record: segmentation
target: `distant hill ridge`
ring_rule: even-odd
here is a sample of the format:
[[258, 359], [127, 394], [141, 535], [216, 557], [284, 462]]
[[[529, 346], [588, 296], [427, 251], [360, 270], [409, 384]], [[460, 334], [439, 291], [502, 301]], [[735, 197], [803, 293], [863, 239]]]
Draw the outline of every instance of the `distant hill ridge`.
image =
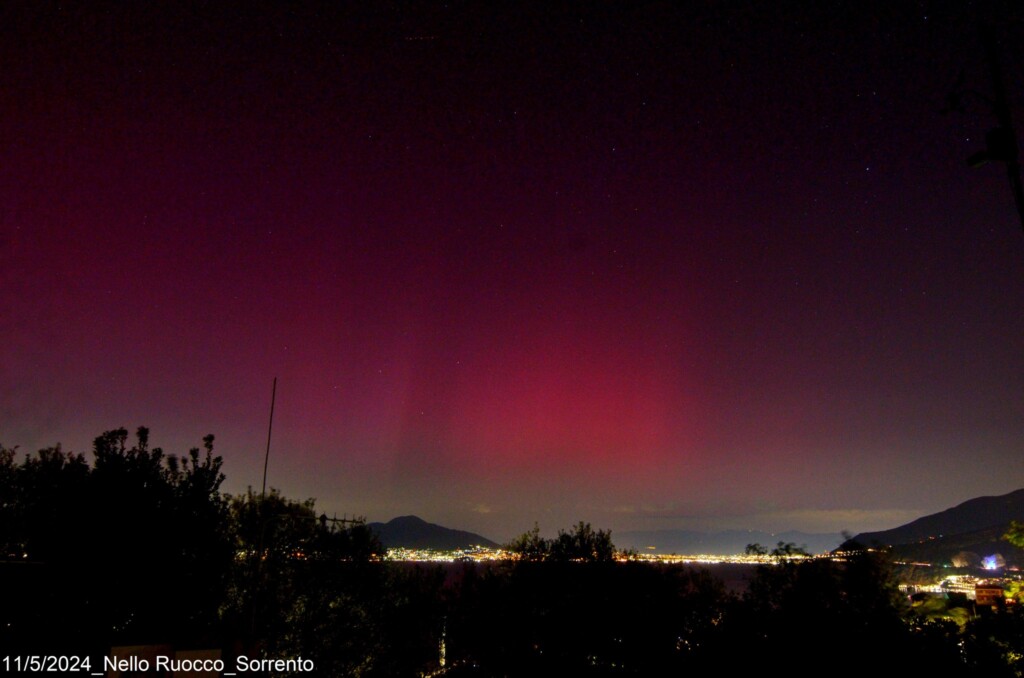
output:
[[374, 522], [367, 526], [375, 533], [386, 548], [396, 548], [450, 550], [461, 549], [473, 546], [498, 547], [496, 543], [480, 535], [471, 532], [452, 529], [428, 522], [414, 515], [395, 517], [386, 523]]
[[985, 530], [989, 528], [1008, 525], [1011, 520], [1024, 520], [1024, 488], [1003, 495], [979, 497], [971, 499], [949, 509], [919, 518], [905, 525], [888, 530], [862, 533], [855, 536], [852, 540], [866, 546], [879, 545], [886, 546], [918, 542], [935, 538]]
[[647, 531], [626, 531], [613, 534], [613, 540], [617, 548], [632, 548], [640, 552], [671, 553], [692, 555], [701, 554], [731, 555], [744, 553], [746, 546], [754, 542], [772, 549], [778, 542], [792, 543], [813, 553], [827, 552], [837, 547], [843, 539], [840, 533], [810, 533], [791, 531], [774, 533], [756, 530], [726, 530], [709, 532], [675, 529], [662, 529]]

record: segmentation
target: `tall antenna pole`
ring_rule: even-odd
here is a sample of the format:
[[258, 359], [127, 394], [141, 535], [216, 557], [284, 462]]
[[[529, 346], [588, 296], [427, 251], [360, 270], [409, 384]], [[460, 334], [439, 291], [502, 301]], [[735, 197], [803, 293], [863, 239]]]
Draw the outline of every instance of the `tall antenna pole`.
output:
[[264, 466], [261, 496], [258, 513], [260, 524], [259, 546], [254, 555], [257, 557], [256, 566], [253, 572], [254, 578], [253, 590], [251, 594], [252, 613], [251, 624], [251, 634], [255, 638], [259, 598], [260, 584], [262, 577], [262, 562], [264, 555], [264, 546], [267, 523], [266, 507], [264, 502], [265, 498], [267, 472], [269, 457], [274, 408], [276, 397], [276, 385], [277, 379], [275, 376], [273, 383], [267, 443]]
[[273, 382], [271, 406], [270, 411], [270, 419], [268, 427], [268, 435], [265, 458], [261, 496], [261, 500], [265, 498], [266, 484], [271, 438], [273, 418], [274, 408], [276, 396], [276, 386], [277, 378], [275, 377]]

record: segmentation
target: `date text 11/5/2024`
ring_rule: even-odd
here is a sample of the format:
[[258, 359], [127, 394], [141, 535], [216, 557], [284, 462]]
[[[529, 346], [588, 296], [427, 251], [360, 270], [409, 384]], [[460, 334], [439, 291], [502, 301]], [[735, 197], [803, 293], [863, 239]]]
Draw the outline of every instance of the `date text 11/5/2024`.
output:
[[[125, 657], [110, 656], [102, 658], [102, 671], [131, 672], [145, 672], [152, 669], [176, 673], [205, 672], [214, 671], [226, 676], [271, 671], [312, 672], [316, 669], [313, 660], [300, 658], [282, 659], [254, 659], [243, 656], [237, 657], [233, 665], [226, 665], [222, 659], [182, 659], [159, 655], [152, 660], [133, 656]], [[33, 673], [46, 673], [57, 672], [78, 673], [82, 672], [92, 675], [103, 675], [93, 672], [93, 662], [86, 656], [48, 655], [18, 655], [4, 657], [2, 661], [4, 672]]]

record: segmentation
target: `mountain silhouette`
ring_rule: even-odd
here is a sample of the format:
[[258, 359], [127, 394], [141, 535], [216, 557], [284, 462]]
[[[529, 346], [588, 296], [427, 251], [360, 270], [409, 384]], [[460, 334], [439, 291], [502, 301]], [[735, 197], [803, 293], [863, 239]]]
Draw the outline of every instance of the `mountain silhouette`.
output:
[[1004, 556], [1008, 564], [1024, 562], [1024, 552], [1001, 540], [1001, 536], [1007, 529], [1011, 520], [1024, 520], [1024, 488], [1004, 495], [977, 497], [940, 512], [922, 517], [904, 525], [889, 530], [860, 533], [839, 547], [845, 550], [856, 545], [871, 547], [891, 547], [897, 558], [945, 564], [951, 562], [956, 555], [967, 552], [982, 557], [998, 553]]
[[672, 553], [692, 555], [701, 554], [730, 555], [743, 554], [747, 545], [758, 543], [770, 549], [780, 542], [792, 543], [813, 553], [829, 552], [843, 541], [842, 534], [810, 533], [791, 531], [774, 533], [756, 530], [727, 530], [708, 532], [677, 529], [663, 529], [644, 531], [626, 531], [613, 534], [615, 545], [620, 548], [631, 548], [644, 553]]
[[497, 547], [496, 543], [480, 535], [466, 531], [451, 529], [425, 521], [417, 516], [409, 515], [394, 518], [386, 523], [375, 522], [368, 525], [386, 548], [400, 548], [446, 550], [462, 549], [474, 546]]
[[924, 541], [946, 536], [968, 533], [1008, 524], [1012, 520], [1024, 520], [1024, 488], [1004, 495], [977, 497], [940, 512], [922, 517], [904, 525], [888, 530], [862, 533], [855, 536], [852, 540], [864, 546], [890, 546]]

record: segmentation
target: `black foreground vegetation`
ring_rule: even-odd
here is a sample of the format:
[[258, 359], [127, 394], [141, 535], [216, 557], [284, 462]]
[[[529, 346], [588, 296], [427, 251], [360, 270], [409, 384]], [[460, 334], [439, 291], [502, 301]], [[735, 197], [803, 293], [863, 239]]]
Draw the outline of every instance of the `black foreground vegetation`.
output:
[[610, 534], [581, 523], [550, 541], [532, 529], [510, 544], [520, 559], [485, 565], [422, 566], [381, 561], [381, 546], [363, 524], [340, 528], [317, 518], [312, 500], [298, 503], [277, 494], [221, 495], [221, 459], [213, 455], [213, 436], [181, 458], [149, 446], [147, 429], [140, 428], [133, 442], [123, 428], [97, 437], [92, 460], [56, 447], [25, 456], [0, 447], [0, 649], [4, 653], [107, 654], [112, 646], [159, 644], [182, 649], [220, 649], [226, 661], [235, 656], [312, 659], [318, 676], [651, 676], [733, 668], [781, 673], [797, 667], [841, 675], [882, 670], [910, 675], [1021, 676], [1024, 669], [1024, 616], [1018, 604], [996, 613], [953, 617], [926, 613], [899, 594], [889, 564], [877, 554], [864, 554], [843, 562], [791, 559], [792, 546], [779, 545], [773, 565], [759, 566], [743, 596], [731, 593], [705, 570], [617, 559]]

